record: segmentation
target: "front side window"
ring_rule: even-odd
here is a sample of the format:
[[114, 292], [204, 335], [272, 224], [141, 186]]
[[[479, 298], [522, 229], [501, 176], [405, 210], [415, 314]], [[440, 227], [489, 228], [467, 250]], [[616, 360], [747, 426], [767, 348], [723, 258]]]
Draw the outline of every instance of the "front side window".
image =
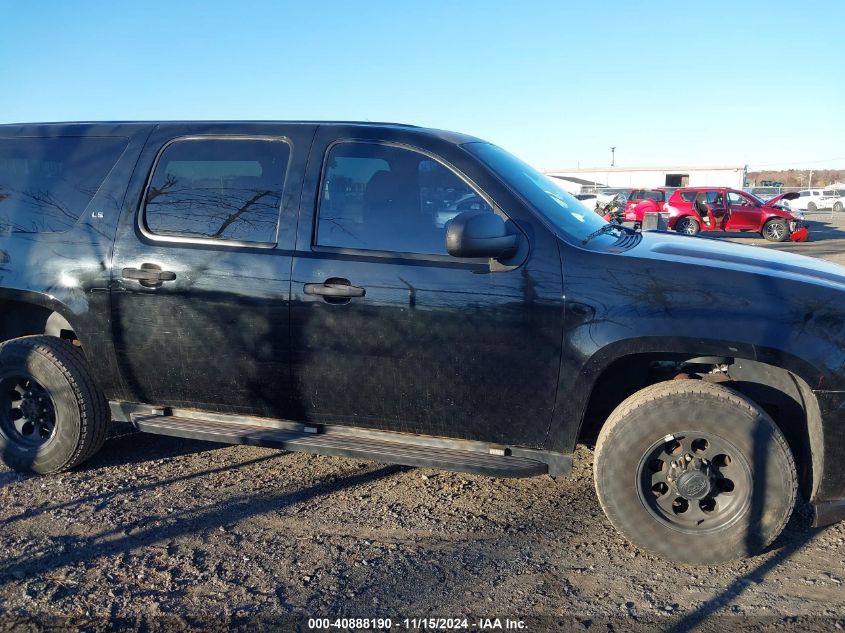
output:
[[[483, 142], [470, 142], [462, 146], [479, 159], [559, 231], [578, 240], [583, 240], [607, 224], [597, 213], [589, 210], [572, 195], [557, 185], [553, 180], [497, 146]], [[617, 239], [606, 234], [605, 239]]]
[[126, 139], [102, 137], [71, 137], [31, 138], [0, 139], [0, 233], [29, 233], [64, 232], [75, 225], [127, 145]]
[[147, 192], [144, 209], [145, 228], [154, 235], [168, 237], [195, 238], [269, 244], [276, 242], [279, 213], [290, 151], [289, 145], [285, 141], [258, 139], [180, 139], [166, 146], [159, 158]]
[[321, 246], [421, 254], [446, 255], [445, 236], [447, 222], [463, 211], [493, 212], [486, 201], [459, 176], [439, 162], [417, 151], [385, 144], [364, 142], [345, 142], [332, 146], [327, 156], [321, 185], [315, 243]]
[[729, 204], [737, 206], [747, 206], [752, 207], [757, 206], [751, 199], [735, 192], [728, 192], [728, 198]]

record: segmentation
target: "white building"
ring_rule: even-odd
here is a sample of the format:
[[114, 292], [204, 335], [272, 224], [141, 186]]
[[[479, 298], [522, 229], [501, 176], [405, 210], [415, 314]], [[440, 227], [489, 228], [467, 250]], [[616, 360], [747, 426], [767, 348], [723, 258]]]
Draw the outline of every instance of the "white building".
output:
[[574, 193], [600, 188], [632, 188], [720, 186], [741, 189], [746, 185], [747, 166], [743, 165], [729, 165], [727, 166], [679, 166], [657, 167], [605, 167], [566, 169], [544, 169], [543, 173], [560, 181], [561, 186]]

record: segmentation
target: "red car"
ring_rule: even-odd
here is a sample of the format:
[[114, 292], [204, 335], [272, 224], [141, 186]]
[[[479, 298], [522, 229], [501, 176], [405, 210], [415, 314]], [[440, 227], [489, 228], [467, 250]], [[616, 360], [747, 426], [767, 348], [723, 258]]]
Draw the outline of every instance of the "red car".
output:
[[693, 235], [705, 231], [757, 232], [770, 241], [806, 241], [809, 237], [803, 222], [803, 216], [794, 214], [779, 202], [796, 198], [797, 192], [783, 193], [765, 202], [744, 191], [727, 188], [700, 187], [677, 189], [663, 206], [668, 215], [668, 227], [682, 233]]
[[[654, 210], [663, 210], [664, 204], [669, 197], [669, 192], [661, 189], [634, 189], [628, 198], [625, 206], [624, 215], [624, 221], [631, 222], [642, 223], [644, 212]], [[646, 200], [650, 200], [656, 202], [656, 209], [650, 204], [640, 206]]]

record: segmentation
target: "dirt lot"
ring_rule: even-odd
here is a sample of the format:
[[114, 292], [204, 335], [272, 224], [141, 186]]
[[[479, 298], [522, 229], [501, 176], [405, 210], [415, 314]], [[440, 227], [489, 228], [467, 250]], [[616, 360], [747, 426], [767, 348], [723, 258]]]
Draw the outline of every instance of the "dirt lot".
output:
[[[522, 620], [526, 630], [721, 630], [742, 628], [845, 629], [845, 523], [815, 531], [803, 505], [773, 547], [754, 559], [704, 569], [673, 565], [637, 551], [616, 534], [603, 517], [592, 489], [590, 447], [579, 446], [571, 478], [504, 480], [246, 447], [230, 447], [136, 434], [117, 424], [114, 435], [96, 458], [77, 471], [45, 479], [0, 470], [0, 630], [57, 630], [73, 626], [94, 630], [118, 626], [139, 631], [275, 627], [309, 629], [305, 616], [392, 618], [394, 629], [404, 629], [404, 618], [469, 618], [470, 629], [483, 617]], [[776, 246], [845, 263], [844, 225], [816, 216], [811, 227], [816, 242]], [[742, 236], [736, 240], [771, 247], [762, 240]]]

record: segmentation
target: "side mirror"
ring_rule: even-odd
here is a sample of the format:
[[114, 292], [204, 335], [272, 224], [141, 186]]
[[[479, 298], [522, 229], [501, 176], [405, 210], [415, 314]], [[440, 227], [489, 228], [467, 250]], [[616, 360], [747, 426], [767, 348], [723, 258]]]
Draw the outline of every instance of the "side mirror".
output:
[[518, 246], [519, 238], [517, 234], [508, 233], [505, 221], [498, 215], [494, 213], [481, 211], [465, 211], [454, 217], [448, 224], [446, 234], [446, 242], [447, 252], [454, 257], [487, 257], [495, 259], [505, 258], [515, 254]]

